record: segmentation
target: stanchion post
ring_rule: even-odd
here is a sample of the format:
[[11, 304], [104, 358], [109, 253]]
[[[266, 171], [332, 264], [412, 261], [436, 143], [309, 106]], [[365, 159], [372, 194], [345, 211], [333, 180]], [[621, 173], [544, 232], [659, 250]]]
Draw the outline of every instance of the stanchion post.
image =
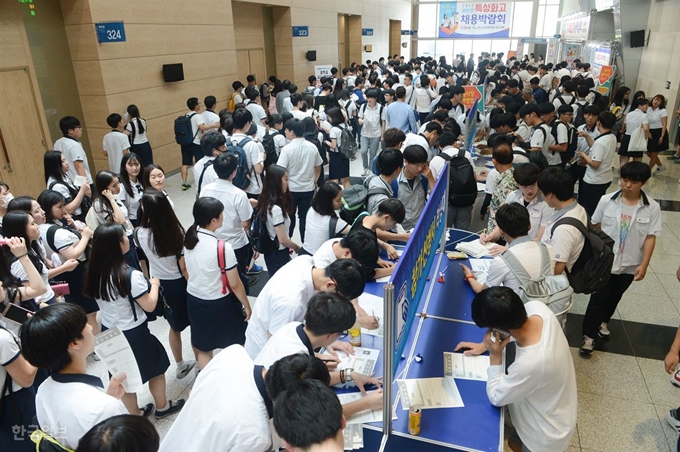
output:
[[394, 366], [395, 338], [395, 330], [396, 326], [395, 317], [394, 285], [391, 282], [384, 285], [384, 333], [383, 338], [384, 342], [383, 347], [383, 398], [383, 441], [392, 433], [392, 413], [393, 409], [392, 404], [392, 390], [394, 382], [394, 376], [393, 372]]

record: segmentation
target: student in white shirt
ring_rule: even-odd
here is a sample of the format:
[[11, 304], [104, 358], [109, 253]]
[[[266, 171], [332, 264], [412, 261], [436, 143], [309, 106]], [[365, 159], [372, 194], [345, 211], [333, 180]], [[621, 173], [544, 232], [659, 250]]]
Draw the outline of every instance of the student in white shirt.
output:
[[342, 207], [342, 189], [336, 182], [330, 181], [326, 181], [318, 190], [312, 199], [310, 208], [307, 213], [306, 236], [300, 254], [314, 254], [319, 248], [323, 244], [328, 240], [341, 235], [346, 235], [350, 229], [350, 225], [340, 218], [338, 216], [336, 212]]
[[[551, 152], [549, 151], [550, 141], [552, 137], [551, 130], [543, 121], [539, 107], [535, 104], [526, 104], [521, 108], [519, 113], [520, 117], [526, 124], [532, 128], [530, 143], [530, 152], [542, 152], [547, 159]], [[547, 161], [550, 165], [550, 160]]]
[[145, 254], [149, 263], [149, 275], [158, 279], [162, 293], [161, 303], [167, 304], [170, 309], [163, 309], [162, 314], [170, 325], [169, 334], [169, 345], [176, 364], [176, 378], [183, 379], [195, 365], [196, 361], [183, 359], [181, 333], [190, 325], [187, 303], [187, 273], [183, 254], [184, 230], [166, 197], [160, 192], [153, 190], [148, 190], [141, 198], [141, 210], [140, 227], [136, 229], [134, 237], [136, 244]]
[[596, 105], [588, 105], [584, 107], [584, 117], [585, 123], [577, 128], [578, 136], [579, 136], [577, 146], [575, 159], [569, 170], [575, 180], [579, 183], [579, 188], [585, 174], [587, 166], [583, 166], [581, 162], [581, 154], [589, 155], [590, 151], [590, 146], [584, 134], [586, 134], [593, 140], [598, 137], [600, 133], [597, 126], [598, 115], [603, 111]]
[[633, 104], [629, 113], [625, 115], [624, 124], [625, 132], [621, 140], [621, 145], [619, 149], [619, 153], [620, 167], [622, 167], [632, 158], [633, 161], [642, 161], [643, 149], [637, 150], [629, 151], [629, 146], [632, 134], [640, 127], [644, 129], [644, 134], [647, 141], [651, 136], [649, 129], [649, 122], [646, 112], [650, 102], [645, 98], [633, 99]]
[[75, 185], [68, 175], [70, 168], [69, 164], [65, 156], [60, 151], [47, 151], [44, 155], [44, 163], [46, 190], [54, 190], [62, 194], [67, 201], [66, 210], [73, 218], [81, 221], [85, 221], [85, 215], [82, 208], [91, 206], [91, 191], [89, 183], [84, 183], [79, 186]]
[[218, 131], [210, 131], [205, 133], [201, 139], [201, 147], [204, 157], [196, 163], [193, 168], [195, 185], [196, 183], [197, 196], [200, 195], [202, 188], [213, 182], [218, 178], [213, 167], [214, 160], [219, 155], [227, 151], [226, 144], [226, 138]]
[[323, 144], [328, 147], [329, 169], [328, 179], [338, 181], [346, 188], [350, 185], [349, 179], [350, 171], [350, 160], [339, 152], [342, 145], [342, 136], [343, 129], [347, 131], [347, 127], [345, 123], [346, 119], [341, 109], [337, 107], [332, 107], [325, 110], [328, 120], [332, 126], [329, 133], [329, 139], [324, 141]]
[[269, 124], [269, 128], [267, 134], [272, 136], [274, 143], [277, 156], [280, 155], [281, 150], [288, 142], [284, 134], [283, 127], [283, 121], [280, 115], [275, 114], [270, 116], [268, 126]]
[[[227, 347], [233, 344], [243, 344], [245, 340], [246, 322], [251, 318], [251, 307], [238, 271], [236, 258], [231, 244], [216, 237], [216, 230], [222, 226], [224, 206], [218, 199], [206, 197], [198, 199], [193, 208], [194, 223], [187, 231], [184, 242], [185, 248], [185, 263], [188, 276], [187, 292], [188, 310], [191, 326], [192, 345], [197, 351], [197, 357], [200, 368], [204, 369], [213, 356], [214, 349]], [[220, 264], [219, 254], [223, 255], [224, 266]]]
[[174, 210], [174, 204], [173, 202], [164, 188], [165, 176], [164, 170], [160, 166], [156, 164], [151, 164], [144, 169], [143, 177], [142, 182], [145, 190], [149, 188], [162, 192], [166, 197]]
[[264, 109], [260, 104], [260, 93], [255, 86], [245, 88], [245, 94], [248, 100], [248, 103], [246, 107], [247, 110], [250, 111], [253, 117], [253, 122], [258, 126], [264, 126], [267, 118], [267, 115]]
[[666, 167], [661, 162], [658, 157], [658, 153], [669, 149], [669, 143], [667, 127], [668, 123], [668, 113], [666, 109], [666, 100], [663, 95], [658, 94], [652, 98], [650, 106], [647, 111], [648, 122], [649, 122], [650, 137], [647, 144], [647, 154], [650, 158], [650, 168], [653, 169], [656, 164], [658, 167], [654, 174], [665, 171]]
[[[339, 259], [349, 258], [357, 260], [361, 265], [365, 273], [366, 281], [391, 274], [392, 268], [390, 268], [390, 273], [381, 272], [382, 268], [376, 263], [379, 261], [379, 249], [374, 235], [364, 230], [355, 230], [348, 234], [342, 238], [335, 238], [328, 240], [320, 246], [313, 256], [313, 262], [315, 267], [320, 268], [325, 268], [334, 262]], [[354, 300], [352, 300], [355, 307], [362, 317], [366, 315]]]
[[147, 137], [148, 130], [147, 121], [140, 117], [139, 108], [133, 104], [127, 107], [127, 112], [129, 116], [129, 121], [125, 128], [130, 134], [132, 141], [130, 151], [138, 155], [141, 160], [142, 167], [145, 167], [153, 163], [153, 155], [151, 146]]
[[111, 377], [106, 393], [100, 378], [86, 374], [87, 366], [87, 358], [94, 350], [95, 341], [92, 329], [82, 308], [70, 303], [59, 303], [39, 310], [23, 324], [21, 334], [23, 354], [28, 362], [37, 367], [51, 370], [51, 375], [39, 386], [36, 397], [36, 409], [38, 423], [42, 429], [64, 446], [73, 449], [77, 447], [79, 439], [91, 428], [101, 421], [113, 416], [129, 414], [128, 408], [119, 400], [126, 394], [121, 384], [125, 376]]
[[150, 404], [138, 411], [137, 395], [129, 392], [123, 396], [123, 402], [130, 413], [148, 416], [153, 411], [158, 419], [177, 412], [184, 406], [184, 400], [171, 401], [167, 399], [165, 372], [169, 366], [169, 361], [164, 347], [149, 330], [146, 312], [153, 312], [159, 300], [160, 284], [158, 278], [146, 279], [141, 271], [132, 268], [125, 263], [124, 255], [128, 250], [130, 243], [121, 224], [106, 223], [99, 226], [94, 235], [90, 261], [85, 280], [84, 293], [96, 299], [101, 311], [102, 330], [118, 327], [123, 333], [133, 351], [143, 383], [149, 382], [149, 389], [156, 405]]
[[615, 114], [606, 111], [599, 114], [597, 124], [599, 135], [594, 139], [586, 132], [580, 132], [579, 135], [584, 138], [590, 147], [590, 152], [586, 154], [580, 154], [578, 159], [586, 165], [586, 170], [583, 180], [579, 186], [578, 201], [585, 209], [589, 216], [592, 216], [600, 199], [606, 192], [612, 181], [612, 174], [611, 169], [616, 153], [617, 139], [610, 131], [616, 122]]
[[365, 284], [365, 275], [359, 263], [352, 259], [340, 259], [324, 269], [314, 267], [312, 256], [299, 256], [280, 270], [274, 277], [269, 280], [259, 295], [247, 330], [245, 347], [251, 357], [256, 357], [271, 336], [277, 332], [283, 325], [295, 321], [302, 321], [306, 312], [308, 300], [318, 291], [339, 293], [348, 299], [355, 299], [363, 292]]
[[[524, 304], [519, 296], [509, 287], [491, 287], [477, 294], [472, 304], [472, 317], [479, 328], [488, 328], [483, 344], [464, 342], [458, 344], [455, 350], [471, 348], [471, 353], [479, 353], [488, 348], [490, 359], [486, 389], [489, 400], [496, 407], [507, 406], [515, 430], [508, 441], [514, 450], [547, 451], [565, 451], [576, 428], [577, 412], [577, 388], [573, 361], [566, 338], [556, 317], [541, 301], [530, 301]], [[503, 350], [513, 338], [517, 345], [516, 360], [505, 370], [503, 363]]]
[[137, 227], [139, 224], [138, 214], [140, 202], [144, 189], [142, 183], [142, 178], [143, 170], [141, 166], [141, 157], [134, 153], [133, 151], [123, 156], [121, 163], [121, 172], [119, 176], [119, 181], [122, 186], [117, 199], [122, 202], [128, 212], [128, 219], [133, 227]]
[[570, 217], [580, 221], [587, 226], [588, 217], [584, 208], [575, 201], [573, 194], [574, 179], [567, 170], [559, 167], [550, 167], [542, 171], [538, 179], [538, 187], [542, 191], [545, 202], [556, 211], [545, 226], [545, 231], [540, 241], [552, 246], [555, 253], [556, 262], [555, 267], [555, 275], [561, 275], [565, 270], [571, 269], [583, 250], [585, 239], [581, 232], [573, 226], [566, 224], [559, 225], [553, 229], [554, 224], [563, 217]]
[[360, 135], [362, 161], [364, 169], [363, 176], [370, 175], [370, 164], [375, 158], [383, 134], [385, 130], [385, 110], [383, 106], [377, 103], [379, 93], [377, 89], [368, 89], [365, 94], [367, 102], [359, 108], [358, 117], [358, 121], [361, 126], [361, 137]]
[[181, 187], [183, 191], [188, 189], [192, 186], [187, 182], [188, 168], [203, 157], [200, 145], [200, 133], [219, 128], [220, 124], [219, 120], [211, 124], [205, 122], [204, 118], [199, 112], [201, 105], [197, 97], [192, 97], [187, 100], [187, 106], [189, 110], [186, 114], [190, 119], [192, 128], [193, 140], [191, 144], [181, 146], [182, 163], [181, 170], [182, 185]]
[[248, 172], [250, 181], [248, 186], [244, 190], [250, 199], [256, 199], [262, 191], [263, 184], [261, 174], [263, 173], [265, 156], [263, 151], [259, 145], [247, 135], [253, 121], [253, 117], [250, 111], [244, 108], [239, 108], [232, 115], [234, 126], [233, 134], [230, 138], [233, 145], [237, 145], [241, 144], [245, 152], [248, 166], [247, 170]]
[[113, 129], [103, 137], [103, 154], [108, 158], [109, 170], [117, 174], [120, 173], [121, 165], [121, 160], [124, 154], [128, 153], [130, 149], [130, 144], [128, 135], [124, 131], [126, 127], [121, 115], [117, 113], [113, 113], [107, 117], [107, 124]]
[[70, 168], [68, 174], [71, 179], [75, 181], [78, 175], [86, 177], [87, 183], [92, 184], [93, 180], [90, 171], [87, 156], [83, 147], [79, 140], [82, 135], [82, 127], [80, 121], [76, 118], [72, 116], [66, 116], [60, 120], [59, 125], [64, 137], [59, 138], [54, 144], [54, 150], [60, 151], [66, 158]]
[[206, 124], [213, 124], [217, 122], [220, 122], [220, 118], [218, 114], [214, 112], [216, 105], [217, 101], [215, 96], [209, 95], [204, 98], [204, 103], [206, 110], [201, 114]]
[[592, 294], [583, 321], [583, 341], [580, 351], [586, 354], [592, 353], [596, 336], [605, 339], [612, 337], [607, 326], [623, 295], [632, 282], [644, 279], [656, 242], [656, 238], [660, 236], [662, 228], [662, 222], [659, 204], [645, 194], [642, 187], [652, 175], [649, 166], [641, 162], [629, 162], [621, 168], [621, 190], [615, 193], [602, 196], [592, 217], [593, 224], [597, 225], [615, 241], [613, 249], [615, 256], [609, 281], [606, 287]]

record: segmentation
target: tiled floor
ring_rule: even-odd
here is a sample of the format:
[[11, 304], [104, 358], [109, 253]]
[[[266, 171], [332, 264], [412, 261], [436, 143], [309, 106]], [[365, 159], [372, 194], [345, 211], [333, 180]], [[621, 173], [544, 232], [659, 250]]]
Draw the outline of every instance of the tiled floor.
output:
[[[662, 215], [664, 228], [662, 237], [658, 240], [652, 261], [645, 279], [632, 285], [625, 295], [614, 318], [622, 320], [612, 327], [613, 334], [620, 336], [606, 345], [607, 352], [597, 351], [588, 359], [579, 356], [578, 349], [572, 348], [579, 392], [578, 429], [572, 440], [569, 452], [584, 451], [624, 452], [649, 451], [675, 451], [677, 432], [664, 421], [668, 410], [680, 404], [680, 390], [670, 384], [661, 359], [651, 359], [637, 356], [635, 351], [652, 346], [654, 353], [644, 355], [662, 358], [670, 345], [669, 327], [676, 328], [680, 323], [680, 282], [674, 277], [680, 263], [680, 212], [664, 211]], [[649, 195], [658, 200], [680, 201], [680, 166], [670, 163], [666, 172], [652, 178], [644, 189]], [[185, 227], [192, 223], [191, 212], [195, 194], [193, 188], [186, 192], [180, 191], [180, 175], [172, 175], [166, 180], [167, 190], [175, 203], [176, 211]], [[193, 373], [182, 380], [176, 380], [173, 364], [166, 374], [169, 398], [186, 397], [195, 378]], [[151, 330], [164, 343], [170, 357], [167, 336], [168, 326], [162, 319], [150, 324]], [[577, 296], [572, 312], [583, 315], [587, 306], [588, 296]], [[90, 372], [105, 379], [106, 371], [101, 363], [91, 361], [88, 366]], [[162, 436], [169, 429], [174, 418], [157, 421], [156, 425]], [[182, 334], [185, 359], [191, 355], [189, 330]], [[139, 396], [140, 405], [153, 401], [147, 388]], [[575, 315], [570, 326], [578, 334], [581, 316]], [[361, 162], [352, 162], [352, 176], [361, 174]], [[665, 203], [664, 208], [674, 207], [675, 203]], [[609, 190], [614, 191], [618, 187], [614, 184]], [[658, 344], [655, 337], [664, 338]], [[666, 326], [663, 330], [653, 325]]]

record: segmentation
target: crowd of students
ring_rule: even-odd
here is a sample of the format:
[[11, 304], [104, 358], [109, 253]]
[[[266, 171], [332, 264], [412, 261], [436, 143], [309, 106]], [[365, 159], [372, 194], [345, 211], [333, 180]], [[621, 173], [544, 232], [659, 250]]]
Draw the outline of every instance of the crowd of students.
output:
[[[456, 348], [492, 355], [487, 392], [493, 405], [509, 405], [515, 429], [510, 445], [534, 451], [566, 449], [576, 424], [576, 387], [573, 365], [560, 320], [541, 302], [522, 300], [523, 278], [571, 273], [587, 242], [579, 227], [565, 218], [601, 229], [614, 240], [614, 259], [607, 285], [592, 295], [583, 323], [582, 354], [592, 354], [596, 340], [610, 338], [608, 323], [629, 284], [644, 278], [661, 226], [659, 205], [641, 190], [655, 168], [664, 171], [657, 153], [669, 148], [664, 96], [648, 99], [621, 86], [609, 106], [595, 89], [588, 63], [547, 65], [484, 54], [476, 65], [457, 56], [451, 66], [442, 58], [391, 59], [354, 64], [320, 80], [311, 75], [306, 89], [273, 77], [259, 87], [251, 75], [246, 86], [236, 80], [228, 107], [215, 114], [216, 98], [188, 99], [185, 120], [193, 135], [182, 146], [182, 190], [189, 190], [188, 170], [192, 164], [196, 194], [191, 227], [184, 229], [164, 188], [165, 172], [154, 162], [146, 124], [135, 105], [106, 119], [112, 130], [102, 141], [109, 168], [92, 175], [80, 138], [83, 130], [78, 119], [68, 116], [59, 121], [63, 135], [44, 156], [45, 190], [36, 197], [13, 197], [8, 186], [0, 182], [0, 210], [5, 257], [0, 262], [4, 304], [14, 303], [31, 313], [21, 329], [21, 347], [9, 331], [0, 329], [4, 392], [0, 448], [31, 450], [26, 434], [18, 435], [12, 426], [29, 426], [36, 414], [39, 428], [68, 448], [80, 450], [117, 450], [137, 436], [151, 450], [207, 449], [266, 450], [274, 443], [304, 450], [318, 443], [342, 451], [343, 416], [382, 406], [381, 379], [351, 369], [336, 371], [337, 353], [353, 350], [342, 339], [357, 320], [368, 329], [378, 328], [378, 319], [361, 309], [357, 300], [369, 280], [392, 274], [398, 255], [392, 241], [407, 241], [446, 162], [461, 170], [467, 180], [449, 180], [448, 226], [470, 230], [478, 182], [486, 182], [487, 197], [479, 214], [488, 221], [480, 242], [497, 242], [487, 280], [481, 284], [465, 265], [462, 272], [476, 295], [471, 311], [478, 326], [489, 329], [482, 344], [462, 343]], [[87, 374], [87, 358], [94, 357], [94, 335], [116, 326], [124, 333], [155, 402], [142, 407], [120, 386], [125, 376], [112, 377], [105, 392], [101, 380]], [[169, 400], [166, 395], [167, 353], [147, 324], [162, 316], [170, 325], [168, 338], [178, 380], [195, 370], [198, 374], [190, 399]], [[475, 173], [472, 154], [462, 148], [461, 131], [468, 120], [478, 121], [478, 139], [487, 139], [494, 169]], [[349, 170], [354, 146], [360, 150], [366, 196], [354, 211], [342, 195], [354, 190]], [[462, 101], [465, 84], [485, 83], [489, 114], [469, 115]], [[355, 383], [365, 397], [342, 408], [328, 385]], [[251, 307], [248, 294], [262, 254], [270, 278]], [[162, 418], [181, 411], [162, 444], [145, 417]], [[515, 362], [503, 373], [500, 356], [512, 336], [518, 346]], [[621, 190], [606, 195], [619, 142]], [[647, 139], [648, 164], [640, 162], [644, 150], [629, 146], [637, 128]], [[183, 357], [181, 332], [190, 326], [193, 357]], [[60, 296], [50, 287], [60, 279], [68, 283], [70, 293]], [[232, 400], [239, 410], [224, 410], [224, 400]], [[297, 227], [302, 242], [292, 239]], [[505, 339], [492, 329], [508, 331]]]

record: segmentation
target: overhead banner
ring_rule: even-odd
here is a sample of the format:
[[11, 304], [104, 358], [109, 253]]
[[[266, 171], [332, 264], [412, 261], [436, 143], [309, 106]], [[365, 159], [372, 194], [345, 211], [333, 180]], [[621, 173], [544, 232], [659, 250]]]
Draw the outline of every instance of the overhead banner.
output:
[[601, 67], [599, 75], [596, 79], [597, 81], [597, 90], [601, 95], [606, 96], [610, 93], [616, 69], [616, 66], [611, 66], [605, 65]]
[[468, 112], [471, 110], [477, 101], [477, 109], [480, 114], [484, 114], [484, 98], [484, 85], [477, 85], [475, 86], [464, 86], [465, 92], [464, 91], [462, 102]]
[[439, 38], [509, 38], [511, 17], [512, 2], [504, 2], [464, 3], [458, 2], [444, 2], [439, 4]]

